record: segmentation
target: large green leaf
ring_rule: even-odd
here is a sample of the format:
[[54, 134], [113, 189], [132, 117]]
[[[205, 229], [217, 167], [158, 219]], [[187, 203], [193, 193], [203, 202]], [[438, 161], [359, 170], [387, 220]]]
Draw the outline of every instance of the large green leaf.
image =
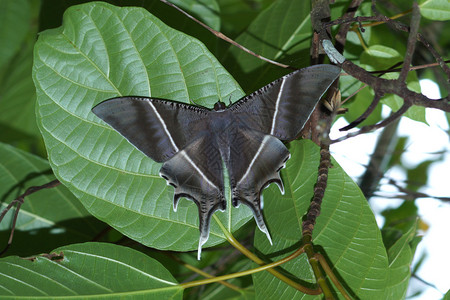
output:
[[[35, 47], [34, 68], [34, 79], [37, 90], [38, 105], [37, 110], [40, 128], [46, 144], [50, 163], [56, 175], [82, 202], [93, 215], [106, 222], [128, 236], [146, 245], [161, 249], [181, 250], [185, 251], [197, 248], [199, 234], [198, 229], [198, 209], [192, 201], [181, 201], [176, 212], [172, 211], [173, 188], [167, 186], [165, 180], [157, 176], [161, 165], [145, 156], [91, 112], [92, 107], [103, 100], [120, 95], [134, 95], [151, 96], [187, 102], [192, 100], [201, 105], [211, 106], [219, 99], [224, 101], [244, 95], [235, 81], [200, 42], [168, 27], [144, 9], [127, 7], [120, 8], [104, 3], [97, 2], [72, 7], [65, 13], [63, 27], [42, 33]], [[251, 218], [250, 210], [242, 205], [239, 209], [229, 209], [224, 213], [216, 213], [220, 220], [230, 231], [234, 231]], [[214, 245], [224, 241], [225, 237], [219, 226], [213, 220], [208, 245]]]
[[[299, 1], [281, 0], [275, 2], [259, 14], [243, 33], [236, 38], [236, 42], [263, 56], [279, 62], [286, 63], [297, 67], [309, 65], [309, 47], [312, 34], [310, 20], [310, 3], [307, 1]], [[245, 86], [248, 92], [254, 91], [262, 86], [288, 72], [287, 70], [267, 63], [233, 46], [232, 45], [224, 62], [228, 69], [243, 86]]]
[[[50, 251], [54, 248], [69, 243], [88, 241], [97, 235], [106, 225], [89, 215], [80, 202], [63, 185], [50, 189], [45, 189], [26, 197], [18, 216], [13, 242], [8, 252], [23, 256]], [[23, 193], [29, 187], [42, 185], [55, 179], [47, 161], [41, 158], [22, 151], [0, 142], [0, 206], [2, 210], [14, 199]], [[0, 247], [5, 247], [11, 228], [11, 220], [14, 209], [8, 213], [0, 224]]]
[[0, 259], [0, 275], [1, 281], [0, 294], [3, 299], [15, 299], [19, 296], [26, 297], [39, 297], [39, 299], [53, 299], [58, 296], [70, 296], [70, 299], [84, 299], [88, 296], [94, 296], [109, 299], [124, 299], [129, 298], [138, 299], [182, 299], [183, 290], [169, 272], [157, 261], [133, 249], [110, 244], [98, 243], [73, 244], [53, 251], [51, 256], [38, 256], [27, 259], [16, 257], [9, 257]]
[[417, 221], [409, 230], [390, 247], [387, 250], [389, 265], [389, 277], [387, 281], [388, 287], [385, 294], [385, 299], [403, 299], [405, 298], [410, 276], [410, 268], [415, 250], [415, 246], [413, 240], [419, 238], [416, 237], [417, 229]]
[[[341, 282], [348, 286], [353, 294], [360, 299], [401, 299], [399, 298], [390, 298], [386, 295], [404, 295], [407, 286], [398, 282], [407, 283], [412, 255], [392, 260], [391, 265], [374, 216], [359, 188], [333, 159], [333, 167], [329, 169], [328, 183], [320, 214], [313, 232], [313, 241], [318, 251], [325, 255]], [[263, 239], [263, 235], [257, 233], [255, 239], [255, 247], [270, 260], [275, 260], [300, 247], [302, 218], [306, 212], [313, 194], [312, 187], [317, 179], [317, 172], [310, 172], [319, 165], [319, 148], [310, 141], [292, 142], [289, 147], [293, 157], [282, 172], [282, 177], [285, 184], [285, 195], [276, 200], [265, 201], [265, 214], [269, 229], [273, 238], [273, 246]], [[321, 299], [322, 296], [307, 296], [281, 282], [265, 271], [253, 275], [257, 298], [270, 299], [281, 296], [286, 299]], [[282, 266], [285, 271], [306, 282], [314, 282], [314, 277], [305, 254]], [[391, 251], [396, 254], [409, 250], [406, 243], [412, 237], [408, 234], [408, 239], [403, 240]], [[271, 193], [276, 193], [276, 189], [270, 188], [266, 194], [271, 198]]]
[[257, 16], [260, 11], [264, 9], [275, 0], [254, 0], [250, 1], [232, 0], [217, 0], [220, 7], [220, 16], [222, 21], [221, 28], [221, 32], [228, 36], [233, 38], [243, 31], [253, 20]]
[[31, 18], [32, 10], [30, 0], [22, 0], [10, 1], [6, 0], [0, 2], [0, 69], [6, 64], [19, 49], [20, 45], [24, 40], [31, 24]]
[[[32, 79], [32, 54], [38, 28], [37, 20], [39, 13], [40, 1], [12, 1], [9, 0], [0, 2], [0, 23], [7, 22], [0, 26], [0, 60], [7, 58], [4, 63], [0, 62], [0, 113], [0, 141], [9, 143], [32, 152], [41, 154], [45, 153], [41, 137], [36, 123], [35, 110], [35, 88]], [[8, 52], [14, 49], [14, 53]]]

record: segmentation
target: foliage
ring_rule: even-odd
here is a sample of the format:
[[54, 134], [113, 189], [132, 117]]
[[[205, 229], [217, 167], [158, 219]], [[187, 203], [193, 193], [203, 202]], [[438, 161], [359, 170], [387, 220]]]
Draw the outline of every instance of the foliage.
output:
[[[272, 185], [264, 191], [264, 214], [274, 242], [272, 247], [260, 231], [255, 231], [250, 210], [244, 206], [233, 208], [229, 202], [227, 212], [215, 212], [211, 224], [211, 234], [201, 261], [195, 260], [198, 237], [198, 211], [193, 201], [181, 200], [176, 213], [172, 209], [173, 191], [158, 174], [161, 165], [147, 158], [91, 112], [92, 107], [103, 100], [120, 95], [135, 95], [159, 97], [210, 107], [218, 100], [235, 102], [240, 97], [289, 72], [263, 61], [221, 41], [182, 14], [157, 1], [123, 1], [121, 7], [101, 2], [91, 2], [74, 6], [58, 1], [7, 0], [0, 3], [0, 20], [9, 26], [0, 26], [0, 107], [4, 113], [0, 117], [0, 193], [2, 209], [31, 186], [38, 186], [57, 178], [63, 185], [28, 196], [19, 213], [13, 242], [7, 254], [11, 256], [0, 259], [0, 294], [3, 298], [20, 296], [49, 298], [57, 296], [83, 297], [94, 294], [112, 298], [210, 299], [239, 298], [274, 299], [278, 298], [321, 299], [320, 295], [306, 295], [266, 271], [255, 271], [251, 277], [231, 276], [228, 285], [196, 283], [185, 267], [205, 269], [214, 277], [259, 267], [228, 245], [232, 234], [267, 263], [276, 262], [301, 247], [302, 221], [313, 195], [319, 161], [319, 148], [309, 140], [293, 141], [288, 146], [292, 156], [282, 174], [285, 190], [284, 196]], [[380, 231], [368, 203], [355, 183], [333, 159], [321, 213], [313, 232], [315, 250], [323, 255], [342, 284], [355, 299], [400, 299], [405, 297], [410, 275], [410, 267], [417, 242], [417, 222], [410, 219], [398, 225], [404, 214], [416, 216], [418, 211], [413, 203], [386, 214], [389, 221]], [[261, 55], [298, 68], [308, 65], [312, 34], [309, 2], [284, 0], [275, 1], [259, 0], [237, 3], [233, 0], [203, 0], [199, 1], [172, 1], [208, 25]], [[370, 71], [387, 69], [404, 59], [407, 34], [401, 37], [403, 43], [383, 25], [367, 29], [361, 41], [353, 31], [343, 55]], [[316, 281], [306, 253], [276, 269], [283, 274], [313, 289]], [[374, 94], [372, 89], [366, 88], [345, 105], [350, 111], [345, 117], [352, 122], [365, 110]], [[420, 1], [426, 24], [450, 19], [449, 10], [439, 9], [440, 1]], [[341, 76], [341, 96], [346, 97], [362, 86], [361, 82], [347, 76]], [[418, 78], [426, 76], [438, 81], [436, 73], [412, 72], [407, 76], [408, 88], [418, 91]], [[14, 211], [10, 210], [0, 224], [0, 241], [7, 241]], [[413, 106], [405, 116], [419, 122], [425, 122], [425, 107]], [[333, 19], [340, 18], [350, 2], [340, 0], [330, 7]], [[403, 104], [400, 96], [388, 95], [380, 101], [395, 111]], [[381, 121], [381, 104], [365, 122], [372, 124]], [[393, 1], [398, 9], [410, 9], [411, 1]], [[370, 15], [370, 6], [363, 4], [358, 11], [361, 15]], [[334, 288], [334, 297], [343, 298], [342, 294]], [[40, 157], [44, 156], [43, 139], [48, 160]], [[32, 256], [25, 260], [16, 256]], [[116, 230], [102, 231], [110, 226]], [[58, 24], [64, 12], [63, 24]], [[126, 247], [112, 244], [117, 241]], [[385, 78], [399, 75], [385, 74]]]

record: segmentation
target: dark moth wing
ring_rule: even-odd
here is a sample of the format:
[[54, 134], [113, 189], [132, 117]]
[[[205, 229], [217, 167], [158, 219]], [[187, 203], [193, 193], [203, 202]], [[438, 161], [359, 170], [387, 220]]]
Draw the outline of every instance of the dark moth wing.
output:
[[340, 68], [332, 65], [316, 65], [298, 70], [278, 79], [249, 95], [241, 99], [228, 108], [236, 115], [242, 115], [242, 118], [246, 120], [247, 126], [254, 129], [273, 136], [283, 141], [287, 141], [295, 139], [306, 123], [319, 100], [334, 80], [339, 76]]
[[218, 209], [225, 209], [223, 166], [225, 164], [229, 173], [233, 207], [243, 203], [252, 209], [258, 227], [271, 239], [263, 218], [261, 204], [261, 191], [272, 182], [277, 183], [283, 192], [283, 186], [279, 172], [290, 156], [288, 150], [280, 140], [292, 140], [298, 135], [322, 95], [339, 74], [340, 68], [329, 65], [318, 65], [296, 71], [275, 81], [224, 109], [210, 110], [169, 100], [141, 97], [123, 97], [107, 100], [94, 107], [92, 111], [122, 135], [139, 150], [157, 162], [164, 162], [159, 174], [171, 185], [175, 187], [174, 202], [174, 210], [181, 196], [194, 201], [198, 205], [200, 224], [199, 258], [201, 251], [201, 246], [208, 240], [211, 215]]
[[230, 175], [232, 192], [232, 202], [234, 206], [244, 203], [252, 209], [257, 224], [261, 231], [265, 233], [271, 242], [270, 236], [263, 219], [261, 204], [261, 191], [272, 182], [277, 183], [283, 193], [284, 189], [279, 172], [284, 166], [290, 155], [287, 149], [280, 140], [291, 140], [296, 138], [313, 111], [318, 101], [335, 79], [339, 76], [340, 68], [332, 65], [317, 65], [293, 72], [271, 83], [248, 96], [241, 99], [229, 108], [237, 127], [236, 142], [230, 143], [230, 162], [228, 167]]
[[[227, 167], [229, 171], [230, 180], [230, 184], [232, 192], [232, 203], [235, 208], [242, 202], [252, 210], [256, 222], [260, 230], [265, 233], [270, 243], [272, 244], [270, 235], [263, 218], [261, 202], [261, 193], [263, 189], [273, 182], [278, 185], [282, 193], [284, 193], [284, 187], [279, 172], [285, 165], [290, 156], [289, 152], [285, 145], [278, 139], [270, 135], [266, 135], [262, 133], [243, 126], [239, 126], [236, 131], [236, 138], [240, 142], [231, 143], [229, 148], [230, 152], [230, 158]], [[235, 123], [239, 123], [239, 119], [235, 119]]]
[[130, 97], [114, 98], [104, 101], [94, 107], [91, 111], [107, 123], [123, 136], [138, 149], [149, 157], [158, 162], [165, 162], [171, 158], [206, 129], [207, 129], [207, 124], [200, 122], [209, 116], [210, 111], [203, 108], [172, 101], [162, 99], [142, 97]]
[[200, 227], [199, 256], [201, 252], [201, 246], [207, 241], [209, 234], [209, 227], [211, 215], [218, 209], [226, 210], [226, 201], [224, 196], [223, 165], [218, 146], [210, 131], [210, 116], [212, 112], [206, 109], [173, 101], [153, 98], [139, 97], [120, 97], [107, 100], [94, 107], [92, 111], [122, 135], [139, 150], [157, 162], [164, 162], [159, 174], [175, 189], [174, 196], [174, 210], [176, 210], [178, 202], [181, 197], [189, 198], [197, 204], [199, 211]]

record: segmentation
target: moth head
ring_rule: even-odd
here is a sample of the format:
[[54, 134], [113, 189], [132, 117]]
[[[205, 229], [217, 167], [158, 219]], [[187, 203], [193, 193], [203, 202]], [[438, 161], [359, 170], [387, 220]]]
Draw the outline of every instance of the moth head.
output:
[[223, 101], [222, 103], [220, 100], [214, 104], [214, 111], [218, 111], [226, 109], [226, 105]]

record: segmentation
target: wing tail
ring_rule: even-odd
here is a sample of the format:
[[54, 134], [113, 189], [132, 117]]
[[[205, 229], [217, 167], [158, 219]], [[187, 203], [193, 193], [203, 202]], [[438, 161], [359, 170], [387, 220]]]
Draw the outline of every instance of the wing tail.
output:
[[269, 232], [263, 218], [261, 200], [261, 193], [263, 189], [273, 182], [279, 186], [280, 190], [284, 191], [279, 172], [284, 166], [290, 155], [287, 149], [279, 139], [269, 135], [263, 135], [255, 132], [242, 130], [240, 133], [242, 141], [245, 141], [245, 152], [237, 150], [231, 152], [230, 167], [230, 174], [232, 185], [232, 202], [235, 207], [242, 203], [246, 205], [252, 210], [254, 217], [259, 229], [266, 235], [270, 243], [272, 243]]
[[[180, 151], [169, 160], [163, 164], [160, 171], [160, 175], [167, 180], [169, 184], [175, 188], [174, 199], [174, 209], [176, 209], [180, 198], [184, 197], [193, 201], [198, 206], [199, 216], [199, 228], [200, 234], [198, 254], [199, 260], [200, 258], [202, 245], [205, 244], [209, 237], [211, 215], [218, 209], [226, 210], [226, 202], [223, 187], [223, 171], [220, 153], [216, 146], [211, 140], [206, 137], [202, 137], [189, 144], [187, 148]], [[201, 156], [197, 153], [208, 153], [208, 156]]]

